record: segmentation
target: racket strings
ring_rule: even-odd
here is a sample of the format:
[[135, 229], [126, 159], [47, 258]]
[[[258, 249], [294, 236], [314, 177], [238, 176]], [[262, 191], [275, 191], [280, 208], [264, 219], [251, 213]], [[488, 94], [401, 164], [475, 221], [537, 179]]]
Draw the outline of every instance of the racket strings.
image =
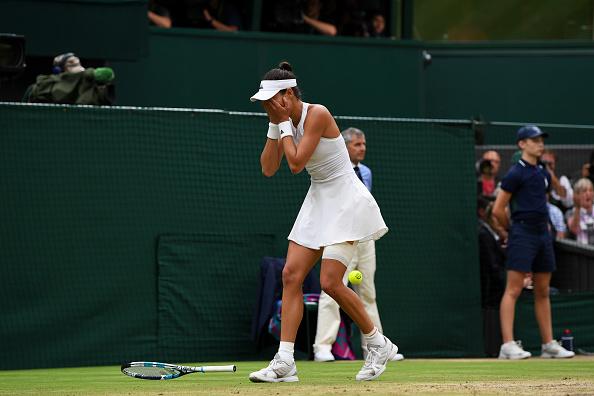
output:
[[136, 377], [148, 378], [167, 377], [177, 377], [182, 373], [178, 370], [170, 368], [154, 367], [129, 367], [124, 369], [124, 372], [128, 375]]

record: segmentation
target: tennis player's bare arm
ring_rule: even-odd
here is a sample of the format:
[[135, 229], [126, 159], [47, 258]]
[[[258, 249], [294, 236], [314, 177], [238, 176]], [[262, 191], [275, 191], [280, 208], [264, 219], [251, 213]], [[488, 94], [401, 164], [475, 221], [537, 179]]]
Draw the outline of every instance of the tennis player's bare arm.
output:
[[335, 138], [339, 136], [340, 132], [333, 118], [328, 110], [322, 105], [310, 105], [307, 118], [304, 125], [304, 135], [298, 147], [292, 139], [283, 138], [282, 142], [284, 153], [292, 173], [296, 174], [302, 171], [314, 152], [319, 142], [321, 137], [330, 138]]
[[501, 189], [497, 196], [496, 200], [494, 204], [492, 212], [494, 216], [502, 227], [506, 230], [509, 228], [509, 220], [507, 214], [506, 209], [511, 199], [512, 194], [509, 192]]
[[[263, 174], [268, 177], [272, 177], [278, 170], [280, 166], [283, 155], [283, 148], [279, 139], [274, 139], [268, 138], [261, 154], [260, 160]], [[269, 117], [271, 123], [278, 124], [280, 118], [274, 113], [269, 101], [266, 101], [261, 103]]]
[[260, 160], [263, 174], [268, 177], [272, 177], [276, 173], [280, 166], [281, 161], [283, 156], [283, 148], [278, 139], [267, 138], [267, 140], [263, 150], [261, 154]]

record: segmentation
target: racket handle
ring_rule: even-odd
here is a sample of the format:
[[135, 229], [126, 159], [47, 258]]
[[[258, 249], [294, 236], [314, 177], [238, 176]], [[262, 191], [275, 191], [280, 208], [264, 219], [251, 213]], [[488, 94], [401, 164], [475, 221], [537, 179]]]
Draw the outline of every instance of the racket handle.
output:
[[209, 366], [195, 367], [196, 370], [199, 371], [207, 373], [208, 372], [235, 372], [236, 370], [236, 366], [234, 365], [228, 365], [226, 366]]

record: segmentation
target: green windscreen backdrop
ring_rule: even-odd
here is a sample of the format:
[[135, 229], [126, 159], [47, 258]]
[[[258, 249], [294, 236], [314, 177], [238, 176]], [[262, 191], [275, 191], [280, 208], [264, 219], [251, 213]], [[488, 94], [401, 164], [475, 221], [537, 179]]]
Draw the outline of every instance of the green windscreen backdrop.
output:
[[[259, 156], [266, 138], [267, 120], [262, 114], [243, 114], [218, 111], [174, 111], [162, 109], [110, 108], [0, 104], [2, 199], [0, 207], [2, 234], [0, 245], [2, 318], [0, 325], [3, 355], [2, 368], [111, 364], [127, 360], [165, 359], [179, 361], [204, 361], [254, 359], [260, 355], [250, 337], [251, 320], [256, 304], [261, 257], [285, 256], [289, 231], [310, 183], [306, 172], [292, 176], [285, 163], [272, 179], [261, 175]], [[450, 124], [349, 117], [336, 117], [341, 129], [354, 125], [367, 133], [368, 149], [366, 164], [374, 171], [374, 193], [390, 232], [377, 242], [377, 293], [384, 329], [409, 356], [479, 356], [482, 352], [479, 277], [477, 261], [474, 204], [474, 135], [463, 122]]]

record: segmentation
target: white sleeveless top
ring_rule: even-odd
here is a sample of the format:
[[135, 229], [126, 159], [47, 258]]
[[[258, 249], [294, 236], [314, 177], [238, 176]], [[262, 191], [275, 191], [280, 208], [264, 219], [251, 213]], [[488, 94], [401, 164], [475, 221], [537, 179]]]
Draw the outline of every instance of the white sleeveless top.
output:
[[[316, 249], [338, 243], [350, 241], [365, 241], [378, 239], [388, 231], [376, 201], [354, 172], [343, 137], [340, 135], [335, 138], [321, 138], [305, 167], [311, 178], [311, 184], [288, 239], [308, 248]], [[310, 103], [303, 102], [303, 108], [299, 124], [295, 128], [291, 120], [294, 141], [297, 146], [303, 138], [305, 121]]]

